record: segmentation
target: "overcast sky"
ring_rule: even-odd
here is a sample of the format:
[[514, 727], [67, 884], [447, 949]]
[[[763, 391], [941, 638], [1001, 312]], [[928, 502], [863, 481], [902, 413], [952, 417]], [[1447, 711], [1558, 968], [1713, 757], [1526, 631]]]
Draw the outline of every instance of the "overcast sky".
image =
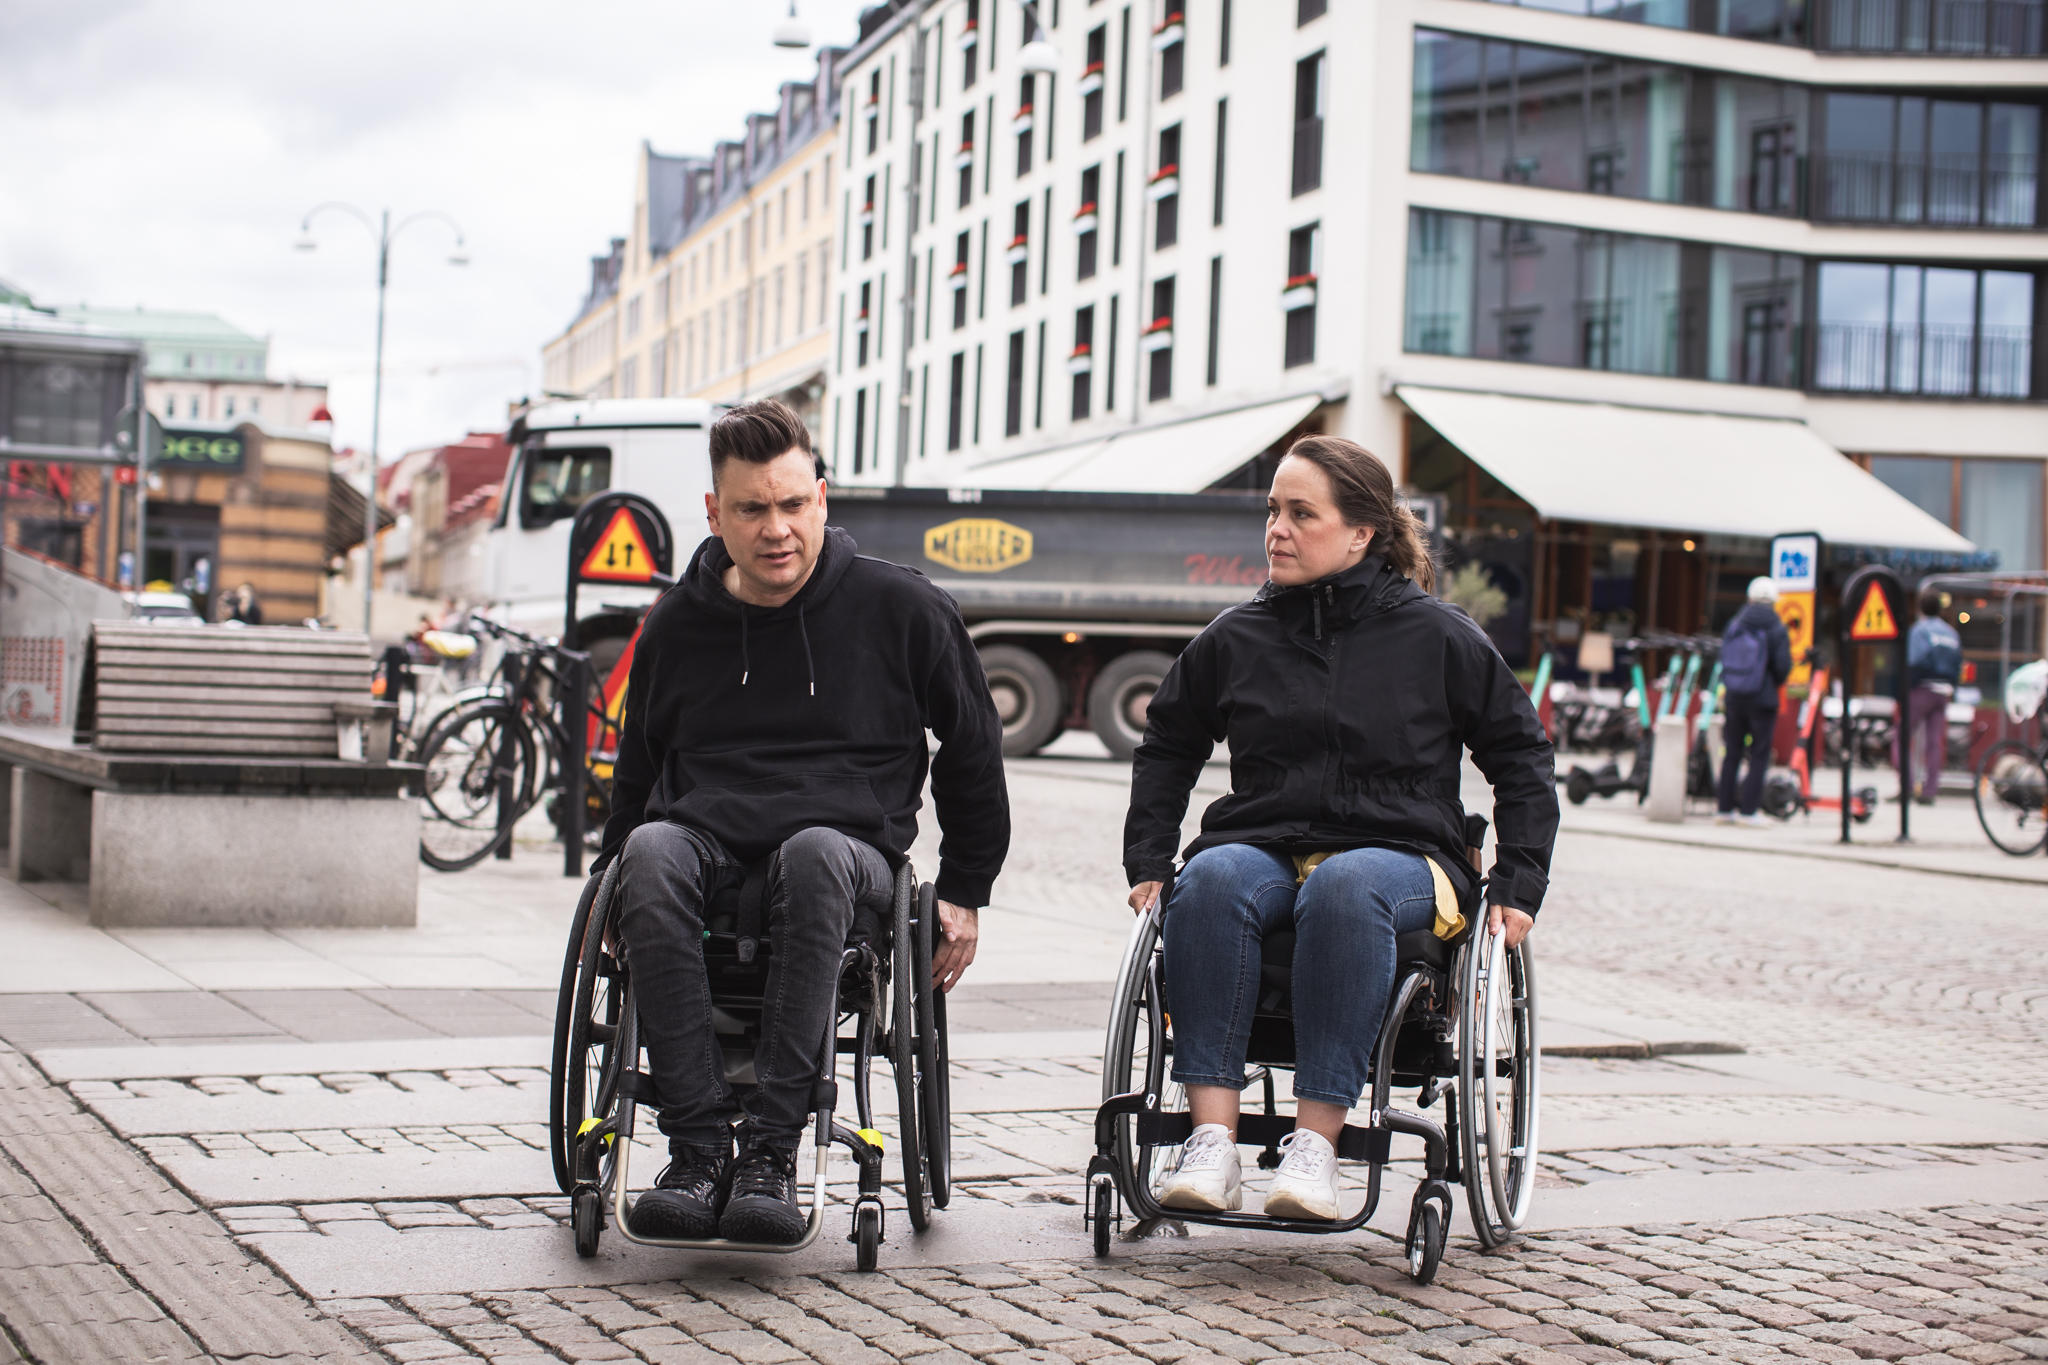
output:
[[[322, 200], [346, 200], [371, 213], [439, 209], [461, 222], [472, 263], [447, 265], [453, 234], [433, 221], [417, 223], [394, 245], [387, 331], [383, 455], [458, 437], [469, 428], [503, 428], [506, 401], [539, 390], [541, 344], [567, 323], [588, 287], [589, 258], [626, 230], [639, 142], [669, 153], [706, 153], [716, 139], [739, 136], [746, 112], [773, 109], [778, 83], [815, 74], [814, 53], [773, 48], [769, 37], [787, 7], [767, 0], [545, 3], [540, 0], [352, 0], [342, 5], [293, 0], [0, 0], [0, 274], [42, 303], [203, 310], [271, 341], [270, 374], [329, 381], [337, 446], [369, 444], [375, 304], [373, 238], [342, 213], [315, 220], [316, 252], [294, 251], [301, 215]], [[851, 44], [859, 0], [798, 0], [814, 43]]]

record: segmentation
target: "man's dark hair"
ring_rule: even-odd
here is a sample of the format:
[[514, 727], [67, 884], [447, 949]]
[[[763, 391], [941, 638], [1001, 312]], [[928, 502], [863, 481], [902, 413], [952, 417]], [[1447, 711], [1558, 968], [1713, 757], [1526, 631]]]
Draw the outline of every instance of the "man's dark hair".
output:
[[750, 464], [767, 464], [795, 449], [813, 455], [810, 433], [804, 421], [791, 408], [771, 398], [734, 406], [714, 422], [709, 431], [709, 450], [714, 488], [725, 464], [734, 458]]
[[1938, 588], [1929, 587], [1921, 591], [1918, 601], [1919, 610], [1922, 616], [1932, 617], [1940, 615], [1944, 605], [1943, 599], [1944, 595]]

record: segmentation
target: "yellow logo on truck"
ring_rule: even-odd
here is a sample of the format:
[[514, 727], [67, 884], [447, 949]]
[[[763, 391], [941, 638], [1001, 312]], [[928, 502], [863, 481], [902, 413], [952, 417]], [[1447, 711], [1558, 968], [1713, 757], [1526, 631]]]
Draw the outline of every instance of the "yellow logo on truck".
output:
[[924, 552], [927, 559], [957, 571], [972, 573], [995, 573], [1024, 563], [1032, 559], [1033, 537], [1030, 531], [994, 518], [963, 518], [930, 528], [925, 533]]

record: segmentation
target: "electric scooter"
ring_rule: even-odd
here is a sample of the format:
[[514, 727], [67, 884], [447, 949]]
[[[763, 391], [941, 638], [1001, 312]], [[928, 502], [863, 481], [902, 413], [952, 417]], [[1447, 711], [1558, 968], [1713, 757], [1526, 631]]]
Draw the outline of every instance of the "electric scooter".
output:
[[1648, 643], [1637, 639], [1619, 642], [1617, 647], [1631, 651], [1630, 663], [1638, 725], [1634, 759], [1626, 777], [1620, 771], [1617, 762], [1611, 759], [1596, 771], [1575, 764], [1567, 776], [1566, 795], [1573, 804], [1582, 805], [1592, 794], [1607, 798], [1624, 791], [1636, 791], [1639, 803], [1646, 798], [1654, 737], [1646, 680], [1639, 653]]
[[[1842, 798], [1814, 795], [1812, 787], [1813, 756], [1817, 748], [1823, 708], [1820, 701], [1827, 695], [1830, 674], [1825, 666], [1814, 666], [1799, 720], [1799, 741], [1790, 761], [1791, 773], [1772, 773], [1766, 782], [1760, 806], [1764, 813], [1785, 822], [1797, 813], [1810, 813], [1814, 810], [1840, 810]], [[1850, 817], [1857, 823], [1868, 823], [1879, 805], [1878, 789], [1866, 786], [1850, 794]]]

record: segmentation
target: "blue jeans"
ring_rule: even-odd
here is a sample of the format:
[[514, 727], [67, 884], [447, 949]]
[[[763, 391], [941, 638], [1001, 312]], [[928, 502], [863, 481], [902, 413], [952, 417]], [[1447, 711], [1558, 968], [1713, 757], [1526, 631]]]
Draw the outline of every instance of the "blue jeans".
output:
[[1397, 935], [1431, 926], [1435, 904], [1433, 878], [1422, 854], [1368, 847], [1330, 856], [1297, 888], [1292, 859], [1242, 844], [1208, 848], [1189, 861], [1175, 882], [1164, 916], [1165, 965], [1174, 1036], [1173, 1079], [1184, 1085], [1220, 1086], [1242, 1091], [1253, 1014], [1262, 992], [1260, 942], [1266, 934], [1291, 928], [1296, 934], [1292, 989], [1297, 1058], [1293, 1088], [1296, 1097], [1351, 1107], [1365, 1090], [1372, 1050], [1394, 986]]

